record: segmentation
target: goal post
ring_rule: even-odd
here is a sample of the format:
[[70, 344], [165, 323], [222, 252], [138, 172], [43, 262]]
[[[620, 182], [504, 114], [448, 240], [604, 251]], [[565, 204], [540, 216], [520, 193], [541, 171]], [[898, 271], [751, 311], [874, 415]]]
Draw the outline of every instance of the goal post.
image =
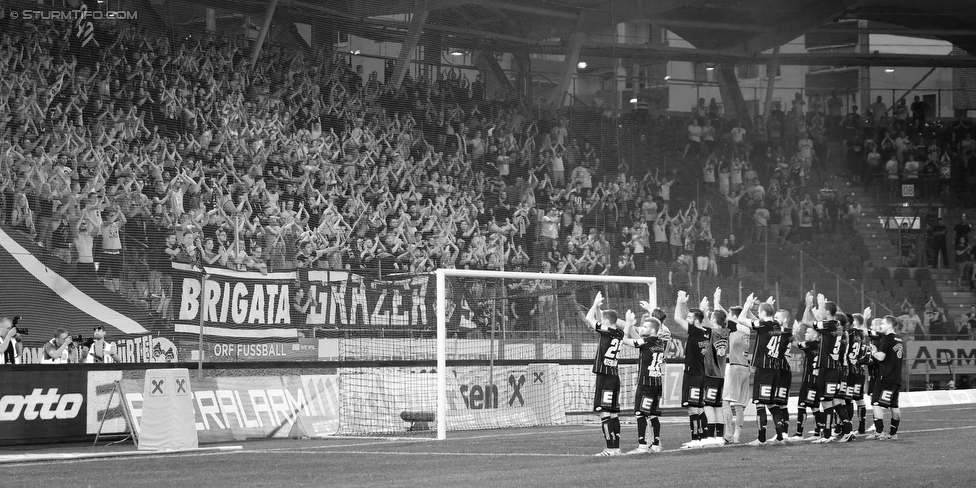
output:
[[448, 317], [448, 277], [493, 280], [534, 280], [554, 282], [582, 282], [612, 284], [639, 285], [648, 285], [647, 301], [652, 308], [657, 306], [657, 282], [656, 277], [588, 275], [570, 275], [564, 274], [453, 269], [439, 269], [435, 271], [436, 295], [436, 375], [436, 438], [440, 440], [446, 439], [448, 411], [448, 372], [447, 365]]

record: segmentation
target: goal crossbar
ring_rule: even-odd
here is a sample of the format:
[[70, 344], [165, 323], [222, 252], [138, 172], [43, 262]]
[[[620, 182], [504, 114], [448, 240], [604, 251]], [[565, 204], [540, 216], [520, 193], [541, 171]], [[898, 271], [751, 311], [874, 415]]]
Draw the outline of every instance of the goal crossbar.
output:
[[447, 317], [446, 286], [448, 277], [459, 277], [497, 279], [567, 281], [607, 283], [647, 284], [649, 288], [648, 302], [652, 308], [656, 306], [656, 287], [657, 281], [655, 277], [590, 275], [573, 275], [546, 273], [451, 269], [437, 269], [435, 273], [436, 283], [436, 308], [437, 320], [436, 341], [437, 363], [436, 369], [437, 409], [436, 419], [438, 440], [446, 440], [447, 422]]

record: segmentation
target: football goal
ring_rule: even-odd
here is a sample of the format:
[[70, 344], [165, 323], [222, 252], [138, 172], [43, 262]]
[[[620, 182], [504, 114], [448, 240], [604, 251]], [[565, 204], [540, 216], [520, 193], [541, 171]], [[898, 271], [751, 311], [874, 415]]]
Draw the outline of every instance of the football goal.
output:
[[[587, 417], [592, 408], [593, 376], [590, 370], [598, 337], [586, 328], [584, 317], [598, 291], [606, 297], [604, 308], [616, 308], [622, 317], [629, 308], [640, 316], [639, 301], [657, 305], [657, 283], [654, 277], [634, 277], [441, 269], [427, 280], [416, 280], [413, 296], [391, 297], [401, 310], [427, 310], [427, 306], [411, 302], [433, 295], [435, 302], [433, 318], [418, 314], [411, 315], [412, 334], [347, 338], [339, 341], [339, 356], [358, 365], [339, 369], [342, 435], [420, 435], [445, 439], [449, 431], [558, 425]], [[627, 360], [636, 358], [636, 351], [622, 350], [622, 395], [628, 390]], [[434, 294], [426, 291], [433, 284]]]

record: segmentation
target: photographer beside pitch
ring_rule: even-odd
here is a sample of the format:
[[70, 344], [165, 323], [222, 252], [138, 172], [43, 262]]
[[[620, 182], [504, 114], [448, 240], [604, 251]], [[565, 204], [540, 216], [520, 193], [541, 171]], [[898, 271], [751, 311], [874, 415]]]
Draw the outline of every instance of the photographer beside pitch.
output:
[[105, 332], [102, 326], [94, 328], [92, 339], [86, 340], [81, 349], [81, 353], [79, 357], [79, 362], [88, 364], [99, 363], [113, 363], [120, 362], [116, 344], [105, 341]]
[[16, 359], [18, 355], [17, 346], [18, 342], [16, 338], [18, 330], [12, 319], [5, 317], [0, 319], [0, 352], [2, 352], [2, 356], [0, 356], [0, 364], [16, 364]]
[[55, 336], [43, 346], [44, 354], [44, 359], [41, 360], [42, 364], [60, 364], [69, 363], [69, 349], [73, 344], [72, 338], [68, 332], [61, 328], [55, 329]]

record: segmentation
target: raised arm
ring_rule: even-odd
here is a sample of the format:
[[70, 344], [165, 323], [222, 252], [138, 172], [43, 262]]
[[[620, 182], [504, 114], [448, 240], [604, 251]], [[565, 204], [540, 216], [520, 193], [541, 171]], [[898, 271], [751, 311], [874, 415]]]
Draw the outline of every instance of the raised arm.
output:
[[679, 291], [676, 300], [674, 316], [674, 320], [683, 331], [688, 332], [688, 324], [686, 320], [689, 310], [687, 304], [689, 298], [686, 292], [683, 291]]
[[599, 320], [600, 307], [603, 305], [604, 299], [602, 292], [598, 292], [594, 300], [593, 304], [589, 310], [585, 318], [588, 325], [591, 330], [596, 330], [596, 327]]

